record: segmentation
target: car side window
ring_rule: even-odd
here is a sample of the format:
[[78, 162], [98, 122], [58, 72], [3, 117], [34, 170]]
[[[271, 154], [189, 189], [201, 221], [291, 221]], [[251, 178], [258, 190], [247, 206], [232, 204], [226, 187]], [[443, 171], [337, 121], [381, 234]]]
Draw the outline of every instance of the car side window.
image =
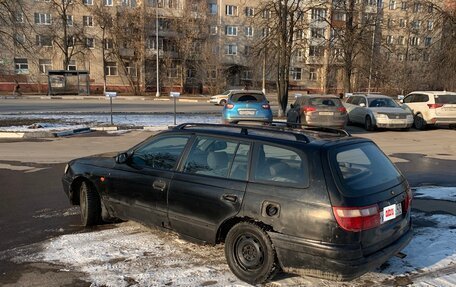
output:
[[132, 164], [139, 167], [147, 167], [165, 170], [172, 170], [176, 165], [178, 160], [188, 141], [191, 136], [166, 136], [151, 141], [145, 145], [140, 147], [134, 151], [131, 160]]
[[[230, 141], [222, 139], [207, 137], [197, 137], [191, 149], [184, 165], [183, 172], [194, 174], [199, 174], [226, 178], [229, 174], [232, 178], [246, 180], [249, 145], [239, 143], [234, 141]], [[243, 150], [245, 154], [241, 154]]]
[[414, 99], [415, 95], [413, 94], [411, 95], [410, 95], [404, 98], [403, 102], [406, 103], [413, 103], [414, 101]]
[[355, 96], [353, 97], [352, 98], [352, 99], [350, 103], [354, 105], [358, 105], [359, 103], [360, 97]]
[[419, 102], [428, 102], [429, 100], [429, 96], [425, 94], [421, 94], [419, 100]]
[[255, 181], [277, 182], [286, 183], [300, 184], [300, 188], [307, 184], [307, 163], [303, 156], [292, 150], [280, 147], [269, 145], [264, 145], [262, 144], [258, 146], [256, 163], [253, 177]]
[[358, 105], [361, 105], [359, 104], [364, 103], [364, 106], [367, 106], [367, 103], [365, 98], [364, 97], [360, 97]]

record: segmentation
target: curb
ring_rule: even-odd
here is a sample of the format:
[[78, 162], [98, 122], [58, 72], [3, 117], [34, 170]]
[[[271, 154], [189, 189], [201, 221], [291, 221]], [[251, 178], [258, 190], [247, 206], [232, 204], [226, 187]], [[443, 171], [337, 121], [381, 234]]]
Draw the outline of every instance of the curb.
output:
[[101, 126], [99, 127], [94, 127], [90, 128], [92, 132], [93, 131], [117, 131], [118, 129], [118, 127], [116, 126]]

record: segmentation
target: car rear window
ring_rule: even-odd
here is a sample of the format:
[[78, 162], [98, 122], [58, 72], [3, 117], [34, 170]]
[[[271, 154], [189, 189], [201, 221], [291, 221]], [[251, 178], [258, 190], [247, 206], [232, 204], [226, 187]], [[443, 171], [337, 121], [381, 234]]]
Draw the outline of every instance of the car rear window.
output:
[[245, 93], [247, 94], [235, 94], [231, 96], [231, 101], [236, 102], [261, 102], [265, 101], [265, 96], [261, 94]]
[[331, 162], [333, 166], [333, 171], [335, 170], [336, 176], [341, 184], [344, 195], [353, 197], [362, 196], [375, 193], [392, 187], [402, 182], [402, 177], [400, 173], [394, 165], [382, 151], [374, 143], [363, 143], [354, 145], [346, 146], [335, 149], [331, 154]]
[[338, 107], [342, 106], [340, 99], [330, 98], [326, 98], [322, 97], [320, 98], [311, 98], [310, 100], [310, 104], [314, 106], [327, 107]]
[[453, 94], [449, 95], [435, 95], [435, 103], [438, 104], [456, 104], [456, 94]]
[[399, 106], [394, 100], [386, 98], [374, 98], [368, 100], [369, 102], [369, 107], [391, 107], [389, 108], [399, 107]]

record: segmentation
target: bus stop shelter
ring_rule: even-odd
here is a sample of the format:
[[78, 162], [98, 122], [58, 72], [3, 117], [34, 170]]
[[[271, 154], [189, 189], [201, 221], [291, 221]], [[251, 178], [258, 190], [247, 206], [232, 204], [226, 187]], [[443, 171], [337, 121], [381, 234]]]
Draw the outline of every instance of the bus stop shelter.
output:
[[66, 94], [79, 95], [90, 95], [89, 83], [90, 79], [89, 75], [89, 71], [83, 70], [48, 70], [48, 95], [62, 95]]

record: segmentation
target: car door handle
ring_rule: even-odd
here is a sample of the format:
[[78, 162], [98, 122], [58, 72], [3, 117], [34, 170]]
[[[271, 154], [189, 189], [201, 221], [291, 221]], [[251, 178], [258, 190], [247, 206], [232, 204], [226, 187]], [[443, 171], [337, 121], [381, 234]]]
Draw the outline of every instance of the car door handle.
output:
[[157, 180], [153, 182], [153, 185], [152, 185], [155, 190], [164, 191], [166, 187], [166, 182], [162, 180]]
[[228, 201], [233, 202], [233, 203], [237, 201], [237, 196], [235, 195], [229, 194], [225, 194], [221, 197], [225, 200]]

